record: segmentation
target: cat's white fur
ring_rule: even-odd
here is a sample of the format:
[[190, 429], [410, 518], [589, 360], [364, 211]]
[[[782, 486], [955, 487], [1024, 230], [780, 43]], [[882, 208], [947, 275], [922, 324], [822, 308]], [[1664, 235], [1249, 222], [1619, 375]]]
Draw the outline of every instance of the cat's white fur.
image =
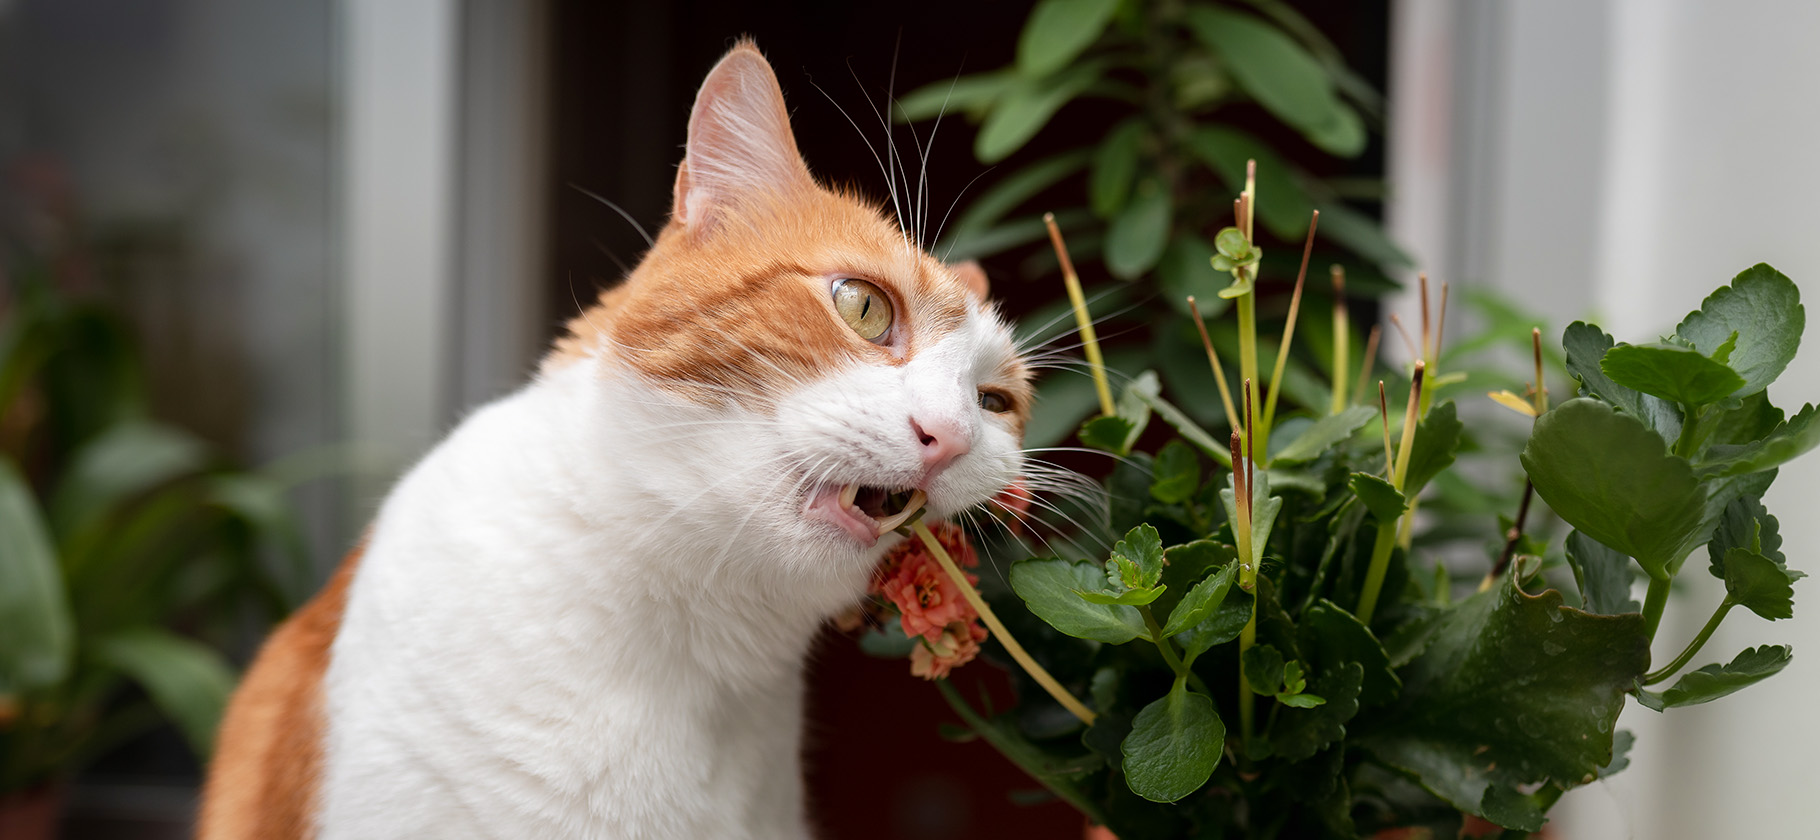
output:
[[353, 584], [324, 685], [328, 726], [319, 817], [323, 837], [797, 838], [807, 836], [799, 756], [805, 654], [822, 620], [854, 602], [892, 535], [869, 547], [803, 511], [815, 482], [892, 484], [918, 476], [923, 466], [911, 416], [963, 430], [970, 448], [927, 486], [933, 516], [984, 503], [1017, 476], [1022, 454], [1004, 418], [980, 410], [976, 389], [1015, 352], [996, 314], [974, 303], [963, 326], [899, 367], [850, 364], [816, 380], [787, 384], [773, 412], [695, 405], [630, 374], [614, 360], [627, 350], [604, 346], [586, 361], [550, 370], [521, 391], [477, 411], [402, 479], [382, 508]]

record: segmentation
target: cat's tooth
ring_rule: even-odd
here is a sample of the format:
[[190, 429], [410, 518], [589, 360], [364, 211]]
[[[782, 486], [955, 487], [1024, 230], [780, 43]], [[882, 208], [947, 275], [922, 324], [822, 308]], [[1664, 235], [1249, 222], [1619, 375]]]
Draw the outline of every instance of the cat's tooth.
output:
[[859, 487], [856, 483], [851, 483], [841, 487], [840, 499], [843, 507], [853, 505], [856, 498]]
[[926, 501], [926, 493], [918, 488], [907, 501], [903, 509], [897, 514], [879, 523], [878, 532], [881, 536], [894, 530], [923, 508]]

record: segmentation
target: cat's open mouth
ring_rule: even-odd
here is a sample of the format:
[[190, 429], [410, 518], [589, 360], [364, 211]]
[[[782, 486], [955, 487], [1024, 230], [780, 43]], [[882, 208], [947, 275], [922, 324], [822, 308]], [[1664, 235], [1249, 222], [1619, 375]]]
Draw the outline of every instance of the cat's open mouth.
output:
[[854, 483], [840, 486], [826, 485], [812, 492], [805, 513], [840, 527], [865, 544], [871, 545], [881, 536], [899, 527], [925, 505], [926, 495], [922, 489], [895, 489]]

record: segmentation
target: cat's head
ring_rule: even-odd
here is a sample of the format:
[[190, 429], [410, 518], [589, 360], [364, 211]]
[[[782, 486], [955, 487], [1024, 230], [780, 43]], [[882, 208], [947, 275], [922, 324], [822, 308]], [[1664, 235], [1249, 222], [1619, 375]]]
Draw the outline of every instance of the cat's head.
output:
[[[741, 452], [726, 454], [725, 484], [714, 496], [746, 500], [742, 526], [801, 548], [811, 557], [848, 559], [843, 565], [870, 567], [909, 496], [926, 495], [930, 515], [940, 519], [985, 504], [1019, 476], [1024, 462], [1019, 442], [1032, 400], [1027, 371], [1002, 320], [986, 299], [986, 279], [977, 265], [949, 266], [926, 253], [878, 205], [818, 185], [799, 156], [777, 77], [755, 46], [742, 41], [710, 72], [693, 107], [684, 161], [678, 166], [671, 219], [627, 282], [603, 294], [599, 305], [576, 320], [545, 366], [579, 358], [604, 359], [614, 369], [631, 371], [686, 407], [713, 416], [678, 422], [728, 422]], [[730, 443], [705, 432], [695, 439], [710, 450]]]

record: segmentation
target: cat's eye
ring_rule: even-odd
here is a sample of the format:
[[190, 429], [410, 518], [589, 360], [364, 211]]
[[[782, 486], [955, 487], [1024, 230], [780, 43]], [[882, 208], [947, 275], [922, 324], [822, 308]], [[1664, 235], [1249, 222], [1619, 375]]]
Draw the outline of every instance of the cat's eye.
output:
[[868, 281], [848, 278], [836, 281], [832, 291], [835, 308], [847, 325], [862, 338], [875, 343], [883, 343], [893, 323], [893, 309], [890, 299], [879, 287]]
[[983, 410], [994, 413], [1002, 413], [1010, 410], [1010, 402], [1004, 395], [994, 391], [981, 390], [978, 396], [978, 403]]

